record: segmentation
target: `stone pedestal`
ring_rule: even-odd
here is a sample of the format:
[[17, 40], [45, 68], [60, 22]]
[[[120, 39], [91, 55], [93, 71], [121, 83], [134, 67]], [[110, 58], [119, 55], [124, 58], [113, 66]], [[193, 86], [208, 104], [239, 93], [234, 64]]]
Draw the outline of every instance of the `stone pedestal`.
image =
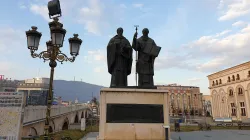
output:
[[[165, 134], [169, 134], [171, 130], [165, 128], [169, 126], [169, 109], [168, 104], [169, 100], [167, 95], [168, 91], [164, 90], [150, 89], [141, 89], [119, 88], [102, 88], [100, 94], [100, 120], [99, 133], [98, 140], [134, 140], [138, 139], [143, 140], [155, 139], [160, 140], [166, 140]], [[145, 123], [139, 122], [131, 122], [127, 119], [126, 122], [110, 122], [110, 120], [107, 120], [107, 105], [111, 106], [109, 104], [115, 105], [120, 104], [124, 104], [139, 105], [137, 104], [148, 106], [146, 105], [152, 106], [156, 105], [162, 107], [161, 111], [162, 117], [161, 122], [149, 122]], [[152, 113], [149, 109], [148, 113]], [[168, 133], [165, 132], [165, 130], [168, 130]]]

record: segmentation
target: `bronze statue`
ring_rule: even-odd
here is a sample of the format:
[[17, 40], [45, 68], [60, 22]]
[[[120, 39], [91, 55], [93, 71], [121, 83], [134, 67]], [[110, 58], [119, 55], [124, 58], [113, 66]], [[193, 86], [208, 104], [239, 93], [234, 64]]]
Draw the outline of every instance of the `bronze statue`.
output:
[[107, 56], [108, 72], [112, 75], [111, 78], [111, 82], [110, 87], [126, 87], [127, 85], [127, 76], [131, 73], [132, 61], [132, 48], [129, 42], [123, 35], [123, 30], [122, 28], [118, 28], [117, 31], [117, 35], [114, 36], [109, 42], [107, 48]]
[[154, 87], [154, 82], [153, 78], [154, 74], [154, 63], [155, 59], [158, 55], [161, 49], [161, 47], [157, 46], [153, 39], [152, 40], [149, 36], [148, 38], [149, 30], [146, 28], [145, 27], [142, 31], [143, 36], [141, 36], [138, 40], [137, 37], [137, 31], [134, 35], [132, 47], [135, 51], [138, 51], [138, 59], [136, 63], [136, 71], [138, 74], [139, 75], [138, 80], [138, 86], [143, 88], [143, 87], [147, 88]]

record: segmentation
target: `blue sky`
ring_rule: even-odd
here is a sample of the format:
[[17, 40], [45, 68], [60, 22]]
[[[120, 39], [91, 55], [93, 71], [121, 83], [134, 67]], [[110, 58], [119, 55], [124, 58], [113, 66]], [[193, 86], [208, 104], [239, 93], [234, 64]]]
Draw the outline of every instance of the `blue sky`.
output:
[[[139, 36], [141, 36], [141, 30], [146, 26], [150, 31], [149, 36], [155, 40], [156, 44], [162, 47], [162, 51], [156, 60], [155, 69], [155, 84], [166, 84], [177, 83], [183, 85], [190, 85], [199, 86], [203, 94], [209, 94], [207, 75], [215, 72], [250, 60], [248, 51], [250, 46], [250, 13], [250, 0], [60, 0], [63, 15], [60, 19], [67, 31], [64, 44], [62, 51], [69, 56], [69, 47], [68, 38], [72, 37], [74, 33], [78, 33], [80, 37], [83, 41], [79, 55], [74, 63], [70, 63], [58, 64], [55, 73], [55, 79], [73, 80], [74, 79], [100, 85], [109, 86], [110, 80], [110, 76], [107, 71], [106, 60], [106, 46], [110, 38], [115, 35], [117, 27], [123, 27], [124, 31], [124, 36], [131, 41], [135, 30], [134, 25], [139, 25]], [[40, 45], [39, 52], [45, 50], [45, 43], [49, 38], [48, 17], [47, 4], [48, 0], [10, 0], [6, 1], [2, 1], [0, 7], [0, 16], [1, 20], [0, 25], [0, 74], [4, 74], [6, 78], [19, 79], [23, 79], [35, 77], [49, 77], [49, 69], [48, 62], [44, 63], [41, 59], [31, 59], [29, 51], [26, 46], [26, 37], [25, 33], [30, 27], [35, 25], [42, 34], [42, 38]], [[129, 85], [135, 85], [135, 74], [129, 75]]]

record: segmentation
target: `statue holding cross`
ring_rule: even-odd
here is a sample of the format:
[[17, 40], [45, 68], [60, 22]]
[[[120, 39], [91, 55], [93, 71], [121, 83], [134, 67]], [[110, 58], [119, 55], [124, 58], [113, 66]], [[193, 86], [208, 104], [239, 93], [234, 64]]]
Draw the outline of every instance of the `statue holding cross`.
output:
[[[133, 37], [132, 48], [129, 42], [123, 35], [123, 29], [118, 27], [117, 31], [117, 35], [114, 36], [109, 42], [107, 46], [107, 57], [108, 71], [111, 75], [111, 80], [110, 87], [118, 88], [118, 87], [122, 88], [126, 88], [128, 84], [127, 81], [127, 76], [131, 74], [132, 62], [132, 58], [133, 48], [136, 52], [136, 87], [139, 88], [155, 88], [154, 83], [153, 77], [154, 75], [154, 64], [155, 58], [159, 56], [158, 55], [161, 49], [161, 47], [157, 46], [153, 39], [152, 40], [149, 36], [148, 38], [149, 31], [146, 27], [142, 30], [142, 34], [144, 34], [139, 38], [137, 40], [137, 27], [140, 27], [136, 25], [136, 32]], [[137, 73], [138, 75], [138, 87], [137, 84]]]
[[149, 32], [150, 31], [146, 28], [145, 27], [142, 31], [142, 35], [143, 34], [138, 40], [137, 37], [137, 31], [134, 35], [132, 46], [132, 48], [136, 51], [138, 51], [138, 59], [136, 63], [136, 72], [138, 73], [139, 77], [138, 82], [138, 86], [144, 88], [144, 87], [147, 88], [154, 87], [154, 82], [153, 78], [154, 74], [154, 63], [155, 59], [158, 55], [161, 49], [161, 47], [157, 46], [153, 39], [152, 39], [148, 36]]

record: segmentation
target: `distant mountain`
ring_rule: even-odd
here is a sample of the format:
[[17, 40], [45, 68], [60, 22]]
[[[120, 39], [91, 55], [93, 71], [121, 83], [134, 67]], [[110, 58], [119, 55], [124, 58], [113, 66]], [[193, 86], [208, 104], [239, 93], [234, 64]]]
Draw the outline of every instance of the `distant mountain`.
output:
[[62, 100], [70, 100], [74, 102], [76, 98], [77, 98], [79, 102], [86, 102], [91, 100], [92, 98], [92, 94], [93, 92], [93, 96], [97, 97], [98, 101], [99, 99], [100, 89], [104, 87], [102, 86], [97, 85], [86, 83], [87, 82], [75, 81], [74, 81], [56, 80], [54, 80], [54, 94], [56, 94], [56, 96], [61, 96], [62, 98]]

